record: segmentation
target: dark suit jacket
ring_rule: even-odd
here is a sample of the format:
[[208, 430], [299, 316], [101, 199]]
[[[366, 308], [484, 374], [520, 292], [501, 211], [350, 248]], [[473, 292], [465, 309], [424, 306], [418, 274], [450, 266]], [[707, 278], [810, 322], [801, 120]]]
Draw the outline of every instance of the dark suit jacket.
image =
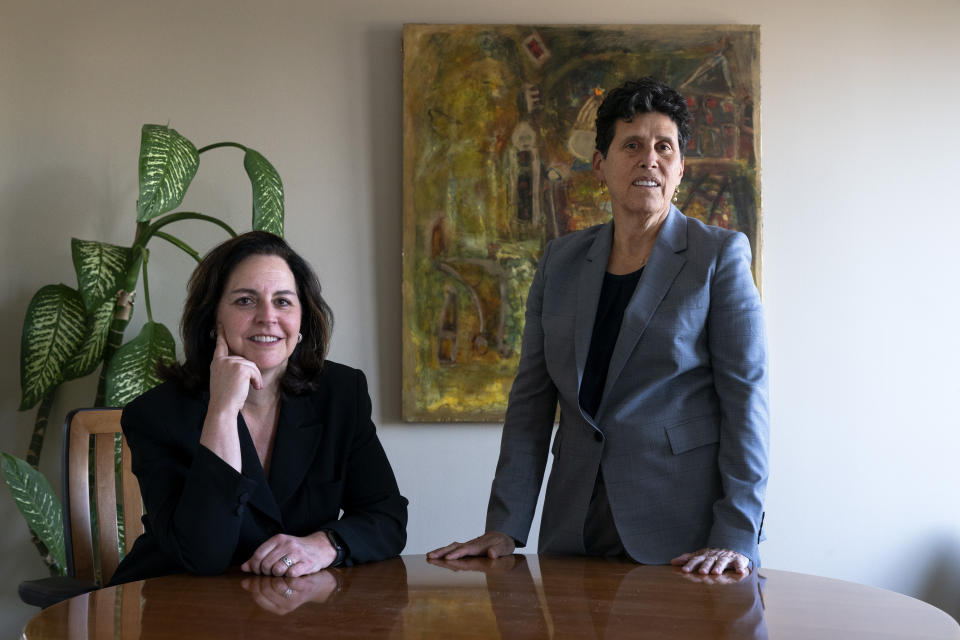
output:
[[524, 544], [538, 498], [558, 403], [561, 422], [552, 448], [554, 459], [545, 499], [539, 540], [542, 553], [584, 554], [584, 525], [598, 472], [602, 471], [616, 530], [629, 556], [644, 564], [664, 564], [677, 555], [706, 546], [729, 548], [749, 557], [757, 567], [767, 469], [768, 439], [767, 370], [764, 323], [758, 292], [752, 280], [750, 246], [744, 234], [705, 225], [671, 208], [626, 311], [609, 367], [601, 404], [592, 418], [579, 405], [579, 395], [605, 270], [614, 238], [612, 222], [558, 238], [547, 245], [528, 296], [522, 354], [506, 414], [499, 461], [488, 508], [487, 529], [504, 532]]
[[301, 537], [328, 528], [335, 531], [348, 549], [347, 564], [375, 561], [398, 555], [406, 543], [407, 501], [399, 492], [396, 481], [371, 419], [371, 404], [364, 375], [358, 370], [329, 361], [325, 362], [319, 390], [303, 397], [283, 395], [269, 474], [266, 478], [242, 416], [237, 416], [243, 464], [241, 474], [199, 443], [209, 395], [192, 396], [177, 383], [167, 382], [140, 396], [123, 410], [122, 427], [132, 452], [132, 465], [139, 482], [146, 512], [143, 518], [145, 530], [116, 572], [112, 584], [179, 572], [218, 574], [247, 560], [261, 543], [279, 532]]

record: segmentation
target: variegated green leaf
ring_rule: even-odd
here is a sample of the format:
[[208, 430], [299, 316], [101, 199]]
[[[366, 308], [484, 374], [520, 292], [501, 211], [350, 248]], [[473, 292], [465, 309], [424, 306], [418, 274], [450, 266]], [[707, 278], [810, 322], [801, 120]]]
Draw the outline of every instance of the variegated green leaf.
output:
[[283, 236], [284, 216], [284, 200], [283, 187], [279, 174], [267, 159], [256, 151], [248, 148], [244, 157], [244, 167], [250, 179], [253, 190], [253, 218], [252, 225], [253, 229], [267, 231], [281, 237]]
[[193, 144], [174, 130], [164, 125], [143, 125], [139, 163], [139, 197], [137, 205], [137, 222], [145, 222], [176, 207], [181, 203], [185, 193], [198, 168], [199, 162], [199, 153]]
[[71, 249], [79, 286], [86, 308], [91, 309], [99, 306], [102, 300], [108, 297], [112, 299], [121, 286], [129, 263], [130, 249], [104, 243], [73, 238], [71, 242]]
[[71, 380], [88, 375], [94, 371], [100, 363], [103, 352], [114, 316], [116, 304], [113, 298], [106, 298], [86, 317], [86, 331], [81, 345], [69, 360], [64, 370], [64, 379]]
[[175, 347], [173, 337], [168, 329], [160, 323], [147, 322], [135, 338], [118, 349], [108, 365], [106, 376], [106, 405], [112, 407], [121, 407], [161, 382], [157, 369], [159, 363], [164, 362], [169, 363], [175, 359]]
[[66, 565], [63, 522], [60, 502], [45, 477], [23, 460], [3, 452], [0, 464], [4, 478], [15, 504], [25, 519], [28, 526], [45, 545], [54, 561], [53, 569], [64, 575]]
[[81, 345], [86, 329], [86, 315], [82, 297], [79, 292], [62, 284], [45, 286], [35, 294], [28, 307], [22, 333], [20, 361], [22, 394], [20, 410], [31, 409], [51, 389], [63, 381], [65, 365]]

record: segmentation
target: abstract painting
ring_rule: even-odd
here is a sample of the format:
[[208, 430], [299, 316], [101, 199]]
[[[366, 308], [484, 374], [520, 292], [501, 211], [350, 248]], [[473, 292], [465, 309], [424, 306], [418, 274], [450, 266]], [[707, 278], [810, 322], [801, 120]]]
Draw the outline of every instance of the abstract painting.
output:
[[753, 248], [755, 277], [759, 281], [760, 230], [759, 131], [759, 26], [405, 25], [403, 36], [403, 419], [420, 422], [450, 421], [501, 422], [520, 353], [526, 295], [545, 244], [555, 237], [610, 220], [610, 205], [592, 171], [596, 111], [606, 91], [641, 76], [653, 76], [676, 88], [686, 99], [693, 116], [693, 134], [685, 151], [685, 172], [677, 205], [688, 216], [746, 233]]

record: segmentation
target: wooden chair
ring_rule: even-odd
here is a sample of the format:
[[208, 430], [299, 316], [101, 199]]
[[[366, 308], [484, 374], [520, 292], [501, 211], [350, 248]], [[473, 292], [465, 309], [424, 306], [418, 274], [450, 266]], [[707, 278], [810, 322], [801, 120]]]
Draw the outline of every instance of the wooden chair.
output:
[[[132, 472], [130, 450], [122, 437], [121, 468], [121, 488], [117, 491], [115, 467], [115, 436], [122, 433], [120, 423], [121, 409], [79, 409], [69, 413], [65, 421], [63, 435], [63, 506], [67, 575], [22, 582], [19, 587], [20, 598], [28, 604], [44, 607], [103, 586], [109, 582], [119, 563], [117, 500], [119, 493], [124, 516], [125, 532], [124, 548], [126, 553], [143, 531], [142, 521], [143, 509], [138, 483]], [[97, 532], [95, 536], [91, 522], [90, 481], [91, 476], [89, 466], [91, 438], [93, 447]], [[93, 540], [97, 540], [98, 553], [94, 555]]]

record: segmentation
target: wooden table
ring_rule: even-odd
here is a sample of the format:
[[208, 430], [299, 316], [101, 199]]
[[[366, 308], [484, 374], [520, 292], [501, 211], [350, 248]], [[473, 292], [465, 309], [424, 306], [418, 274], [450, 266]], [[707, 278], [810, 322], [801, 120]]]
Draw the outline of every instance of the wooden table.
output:
[[737, 582], [730, 573], [718, 581], [686, 575], [675, 568], [601, 559], [515, 555], [493, 561], [484, 559], [432, 564], [422, 556], [408, 556], [370, 565], [327, 571], [299, 579], [267, 578], [234, 573], [216, 577], [171, 576], [100, 590], [45, 609], [29, 622], [23, 636], [28, 640], [69, 639], [297, 638], [301, 637], [486, 638], [768, 638], [895, 638], [960, 640], [960, 625], [945, 613], [916, 599], [881, 589], [785, 571], [762, 569]]

